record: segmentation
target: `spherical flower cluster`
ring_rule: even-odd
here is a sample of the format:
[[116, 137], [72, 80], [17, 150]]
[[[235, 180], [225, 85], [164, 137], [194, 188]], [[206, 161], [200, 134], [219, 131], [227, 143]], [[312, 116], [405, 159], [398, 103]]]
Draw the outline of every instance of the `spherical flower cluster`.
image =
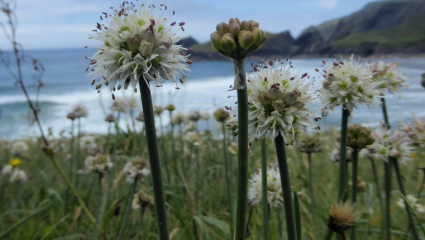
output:
[[[276, 207], [280, 206], [283, 202], [283, 198], [281, 184], [281, 180], [279, 170], [279, 168], [273, 167], [268, 167], [267, 172], [267, 190], [268, 202], [271, 207]], [[248, 196], [248, 200], [252, 205], [256, 205], [262, 202], [262, 182], [261, 169], [259, 169], [258, 173], [253, 173], [249, 181]]]
[[374, 143], [366, 148], [368, 154], [376, 159], [387, 161], [389, 157], [397, 158], [401, 162], [405, 164], [412, 158], [413, 149], [414, 148], [410, 146], [411, 142], [407, 135], [402, 132], [397, 130], [391, 133], [391, 130], [381, 127], [374, 132], [373, 135], [375, 139]]
[[87, 135], [80, 138], [80, 147], [84, 149], [92, 149], [97, 147], [95, 140], [95, 137], [88, 135]]
[[144, 189], [140, 189], [138, 193], [135, 194], [132, 203], [132, 207], [134, 210], [138, 210], [139, 209], [143, 206], [152, 205], [154, 205], [153, 197], [146, 193]]
[[100, 154], [95, 155], [97, 156], [87, 156], [85, 160], [85, 164], [87, 169], [90, 171], [102, 173], [104, 173], [113, 167], [113, 163], [111, 161], [109, 156]]
[[82, 105], [79, 104], [77, 105], [73, 108], [73, 112], [77, 115], [77, 118], [83, 118], [81, 117], [86, 118], [88, 116], [88, 112], [86, 107]]
[[221, 123], [225, 122], [228, 117], [229, 119], [229, 115], [230, 117], [228, 110], [227, 112], [224, 108], [220, 108], [218, 109], [214, 112], [214, 116], [216, 121]]
[[170, 105], [167, 105], [164, 109], [170, 112], [172, 112], [177, 109], [175, 107], [173, 104], [168, 104]]
[[164, 107], [160, 106], [154, 104], [153, 107], [153, 111], [155, 115], [160, 116], [163, 112], [165, 109]]
[[328, 64], [324, 61], [326, 68], [323, 72], [323, 87], [321, 90], [321, 98], [322, 106], [327, 109], [334, 110], [336, 106], [344, 105], [351, 113], [355, 107], [360, 104], [365, 104], [369, 105], [374, 102], [375, 98], [379, 96], [379, 92], [377, 89], [377, 83], [372, 80], [373, 73], [357, 60], [355, 62], [352, 55], [349, 59], [342, 59], [339, 61], [334, 60], [333, 64]]
[[127, 100], [125, 99], [118, 98], [114, 100], [112, 106], [111, 105], [110, 110], [115, 112], [126, 113], [129, 109], [130, 107]]
[[322, 151], [321, 150], [321, 140], [319, 136], [320, 135], [314, 134], [304, 134], [306, 135], [302, 135], [299, 141], [297, 141], [297, 143], [298, 147], [301, 152], [309, 154]]
[[[412, 206], [413, 210], [414, 210], [421, 213], [425, 213], [425, 207], [418, 203], [418, 199], [417, 198], [410, 194], [409, 193], [406, 197], [406, 198], [411, 206]], [[404, 209], [405, 207], [405, 203], [404, 199], [400, 198], [396, 203], [399, 207]]]
[[384, 94], [386, 89], [392, 94], [395, 92], [400, 92], [402, 87], [410, 87], [406, 83], [407, 78], [403, 74], [398, 68], [398, 63], [393, 63], [385, 64], [384, 60], [380, 60], [369, 65], [370, 71], [374, 73], [373, 80], [378, 83], [377, 87], [382, 95]]
[[174, 116], [172, 120], [175, 125], [180, 125], [186, 121], [186, 116], [181, 112], [176, 112], [178, 113], [174, 114]]
[[20, 182], [22, 183], [27, 181], [28, 178], [27, 177], [26, 173], [22, 170], [18, 169], [14, 169], [13, 173], [11, 175], [9, 180], [11, 183]]
[[2, 168], [1, 175], [5, 177], [6, 177], [10, 176], [13, 172], [14, 167], [9, 164], [6, 165]]
[[197, 133], [192, 131], [189, 131], [185, 133], [184, 139], [190, 143], [196, 145], [194, 146], [198, 146], [199, 145], [200, 137]]
[[119, 9], [113, 9], [113, 15], [105, 13], [101, 19], [106, 23], [102, 24], [98, 23], [94, 31], [97, 35], [90, 35], [89, 39], [95, 39], [101, 42], [98, 46], [97, 51], [91, 59], [90, 63], [92, 70], [88, 75], [94, 75], [93, 84], [97, 81], [96, 89], [98, 89], [103, 85], [109, 86], [110, 90], [115, 90], [116, 83], [119, 82], [118, 90], [121, 90], [121, 83], [124, 82], [124, 89], [127, 89], [130, 83], [134, 89], [142, 76], [146, 81], [155, 81], [159, 87], [161, 78], [175, 82], [180, 81], [186, 77], [183, 71], [189, 71], [188, 66], [184, 63], [191, 63], [188, 59], [180, 53], [180, 50], [188, 50], [179, 45], [175, 45], [182, 38], [176, 36], [177, 31], [183, 30], [184, 21], [178, 24], [174, 22], [168, 25], [168, 22], [171, 16], [165, 17], [164, 14], [168, 7], [163, 4], [159, 6], [141, 4], [137, 6], [132, 3], [125, 5], [128, 2], [124, 2]]
[[137, 100], [134, 98], [130, 98], [128, 99], [127, 100], [127, 104], [129, 107], [130, 108], [136, 108], [138, 105]]
[[17, 155], [21, 155], [27, 152], [29, 149], [27, 145], [24, 141], [17, 141], [12, 144], [11, 149], [12, 154]]
[[126, 175], [126, 179], [128, 183], [133, 184], [136, 178], [140, 181], [142, 181], [143, 182], [145, 177], [147, 177], [150, 173], [150, 169], [148, 163], [142, 158], [135, 158], [125, 164], [123, 170], [124, 174]]
[[330, 214], [328, 221], [328, 226], [332, 231], [337, 233], [341, 233], [347, 230], [353, 226], [354, 226], [356, 221], [360, 216], [360, 212], [357, 211], [356, 205], [352, 205], [347, 200], [347, 202], [340, 204], [333, 204], [330, 209]]
[[411, 140], [413, 144], [412, 145], [425, 147], [425, 120], [419, 119], [414, 115], [414, 117], [413, 124], [405, 126], [403, 129]]
[[105, 118], [105, 122], [112, 123], [114, 123], [116, 121], [116, 117], [112, 114], [108, 114]]
[[197, 110], [191, 110], [188, 114], [187, 118], [188, 118], [189, 121], [193, 122], [197, 122], [202, 119], [202, 114]]
[[[364, 127], [359, 124], [354, 124], [356, 125], [349, 124], [347, 127], [347, 146], [351, 148], [352, 149], [360, 150], [371, 144], [375, 141], [374, 137], [372, 135], [372, 129], [369, 127]], [[337, 138], [337, 142], [341, 142], [341, 138], [339, 135]]]
[[73, 121], [78, 118], [78, 114], [74, 112], [71, 112], [67, 114], [67, 119], [71, 119], [69, 120]]
[[[298, 74], [294, 76], [291, 75], [291, 66], [287, 62], [282, 63], [277, 59], [276, 61], [260, 62], [260, 66], [254, 66], [254, 71], [249, 76], [247, 87], [248, 89], [248, 100], [249, 104], [248, 119], [249, 136], [251, 141], [257, 138], [264, 138], [270, 131], [270, 137], [273, 141], [280, 133], [284, 137], [286, 142], [285, 132], [291, 132], [294, 134], [296, 130], [305, 130], [309, 127], [318, 130], [313, 119], [318, 120], [320, 116], [308, 110], [307, 106], [317, 99], [313, 86], [313, 81], [306, 81], [308, 74]], [[232, 118], [227, 121], [228, 125], [238, 122], [235, 113]], [[237, 107], [233, 107], [233, 111], [237, 112]]]
[[267, 37], [265, 33], [259, 28], [259, 23], [253, 20], [240, 22], [239, 18], [231, 18], [228, 24], [224, 22], [221, 23], [216, 26], [216, 31], [212, 33], [210, 37], [213, 49], [217, 52], [225, 56], [232, 58], [243, 58], [251, 52], [259, 50], [266, 41]]

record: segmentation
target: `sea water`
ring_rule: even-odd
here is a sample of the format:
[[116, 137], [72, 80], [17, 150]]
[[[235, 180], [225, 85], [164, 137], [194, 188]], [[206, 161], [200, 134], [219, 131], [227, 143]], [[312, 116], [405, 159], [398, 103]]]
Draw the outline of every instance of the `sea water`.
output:
[[[95, 49], [68, 49], [64, 50], [40, 50], [26, 51], [25, 54], [38, 59], [44, 66], [45, 72], [42, 78], [43, 86], [38, 97], [38, 103], [40, 107], [40, 118], [45, 132], [49, 127], [55, 136], [62, 131], [69, 133], [72, 122], [65, 117], [77, 103], [87, 107], [89, 116], [81, 120], [81, 127], [84, 132], [91, 133], [107, 133], [108, 125], [104, 120], [106, 114], [110, 113], [109, 107], [112, 103], [111, 93], [107, 87], [102, 87], [101, 92], [97, 92], [91, 84], [92, 79], [85, 70], [89, 63], [85, 57], [94, 54]], [[237, 100], [235, 91], [229, 91], [234, 79], [234, 69], [231, 61], [211, 61], [194, 61], [190, 67], [191, 71], [183, 85], [179, 83], [180, 90], [176, 90], [176, 85], [168, 81], [163, 81], [163, 87], [157, 87], [151, 84], [154, 101], [157, 105], [165, 106], [172, 102], [176, 107], [176, 111], [187, 113], [191, 110], [213, 113], [217, 108], [227, 106], [234, 106]], [[39, 136], [39, 131], [37, 127], [32, 121], [33, 117], [23, 92], [16, 80], [3, 64], [0, 64], [0, 134], [2, 138], [15, 139], [22, 137]], [[386, 62], [398, 62], [400, 68], [409, 79], [410, 88], [405, 88], [395, 96], [388, 94], [386, 98], [390, 122], [394, 126], [411, 123], [414, 112], [418, 118], [425, 118], [425, 90], [420, 84], [421, 74], [425, 72], [425, 58], [390, 58]], [[378, 126], [382, 120], [382, 112], [377, 99], [375, 107], [361, 106], [354, 110], [354, 115], [349, 119], [350, 123], [360, 123], [374, 127]], [[321, 69], [322, 59], [292, 59], [293, 73], [308, 73], [311, 78], [321, 79], [315, 69]], [[37, 84], [34, 78], [33, 62], [28, 59], [23, 65], [23, 79], [32, 101], [36, 101]], [[321, 127], [340, 126], [341, 112], [340, 107], [318, 123]], [[136, 98], [139, 103], [138, 108], [133, 110], [136, 116], [141, 109], [139, 92], [135, 94], [131, 87], [127, 91], [121, 90], [114, 93], [117, 98]], [[124, 129], [133, 124], [128, 113], [121, 115], [120, 127]], [[161, 119], [157, 118], [157, 124], [169, 125], [168, 112], [164, 112]], [[204, 129], [207, 125], [214, 130], [213, 117], [209, 122], [201, 121], [199, 126]], [[259, 60], [246, 60], [246, 71], [252, 71], [251, 64], [256, 64]], [[11, 57], [10, 69], [16, 73], [16, 65]], [[141, 124], [136, 123], [136, 127], [140, 129]]]

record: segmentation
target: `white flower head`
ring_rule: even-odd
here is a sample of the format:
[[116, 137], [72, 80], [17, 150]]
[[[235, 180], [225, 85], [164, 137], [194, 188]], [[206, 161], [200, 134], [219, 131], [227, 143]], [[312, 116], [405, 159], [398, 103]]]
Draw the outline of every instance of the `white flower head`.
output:
[[189, 131], [185, 133], [184, 139], [190, 143], [195, 144], [193, 145], [197, 146], [199, 145], [200, 137], [197, 133], [192, 131]]
[[124, 174], [126, 175], [126, 179], [129, 184], [133, 184], [136, 178], [136, 176], [139, 181], [143, 182], [145, 177], [147, 177], [150, 173], [150, 169], [148, 163], [142, 158], [135, 158], [125, 164], [123, 170]]
[[111, 161], [109, 156], [100, 154], [95, 155], [97, 156], [87, 156], [85, 160], [85, 164], [87, 169], [90, 171], [102, 173], [104, 173], [113, 167], [113, 163]]
[[80, 147], [84, 149], [92, 149], [97, 147], [94, 136], [87, 135], [80, 138]]
[[413, 151], [413, 147], [410, 146], [411, 142], [407, 135], [403, 132], [397, 130], [392, 132], [384, 127], [381, 127], [372, 133], [375, 139], [375, 143], [367, 147], [368, 154], [372, 156], [376, 159], [387, 161], [389, 157], [393, 157], [404, 164], [411, 160]]
[[20, 182], [22, 183], [27, 181], [27, 176], [25, 172], [23, 170], [15, 169], [11, 175], [9, 180], [11, 183]]
[[363, 64], [359, 63], [359, 59], [354, 60], [352, 55], [349, 59], [341, 59], [340, 61], [334, 60], [334, 62], [330, 64], [324, 61], [323, 62], [326, 68], [323, 72], [322, 76], [324, 79], [321, 91], [321, 97], [322, 107], [327, 109], [334, 110], [336, 106], [344, 105], [350, 112], [353, 112], [353, 108], [357, 107], [357, 105], [364, 104], [370, 105], [374, 103], [375, 98], [379, 96], [379, 92], [376, 88], [378, 84], [372, 80], [373, 73]]
[[402, 87], [410, 87], [406, 83], [407, 77], [405, 77], [403, 73], [398, 68], [398, 63], [392, 63], [386, 64], [382, 59], [381, 60], [370, 64], [368, 69], [374, 73], [373, 80], [378, 83], [377, 87], [380, 93], [384, 94], [386, 89], [392, 94], [396, 92], [400, 92]]
[[155, 115], [159, 116], [164, 112], [165, 108], [161, 106], [159, 106], [155, 104], [153, 104], [153, 111]]
[[135, 210], [137, 210], [141, 208], [141, 206], [145, 206], [145, 207], [149, 205], [153, 205], [154, 203], [153, 197], [146, 193], [146, 192], [144, 189], [140, 189], [138, 193], [134, 194], [134, 197], [132, 203], [132, 208]]
[[137, 108], [138, 104], [136, 99], [134, 98], [129, 98], [128, 100], [127, 98], [128, 106], [131, 108]]
[[202, 114], [197, 110], [191, 110], [188, 114], [187, 116], [188, 120], [192, 122], [196, 122], [202, 119]]
[[425, 120], [419, 119], [414, 115], [414, 117], [413, 124], [411, 124], [404, 126], [403, 131], [408, 135], [411, 140], [413, 145], [418, 146], [425, 147]]
[[[420, 212], [421, 213], [425, 213], [425, 209], [422, 205], [418, 203], [418, 199], [417, 198], [410, 194], [409, 193], [406, 197], [407, 200], [412, 207], [414, 211]], [[403, 198], [400, 198], [396, 203], [399, 207], [404, 209], [405, 207], [405, 203]]]
[[73, 111], [77, 116], [77, 118], [81, 118], [82, 117], [86, 118], [88, 115], [87, 108], [84, 106], [79, 104], [75, 106], [74, 105]]
[[[339, 162], [340, 160], [340, 146], [341, 145], [337, 144], [336, 145], [333, 149], [329, 155], [331, 161], [335, 162]], [[351, 162], [352, 160], [352, 149], [349, 147], [347, 147], [346, 150], [346, 160], [347, 162]]]
[[109, 86], [110, 90], [115, 90], [116, 83], [119, 82], [118, 91], [121, 87], [122, 82], [126, 90], [130, 84], [135, 88], [141, 76], [147, 81], [155, 81], [157, 86], [161, 86], [160, 79], [170, 80], [177, 84], [178, 80], [182, 82], [186, 76], [185, 71], [190, 71], [186, 63], [191, 63], [187, 58], [188, 56], [181, 55], [180, 50], [187, 50], [183, 46], [175, 44], [182, 38], [175, 34], [183, 29], [184, 22], [177, 24], [174, 22], [168, 25], [169, 19], [175, 14], [165, 15], [167, 8], [164, 4], [158, 6], [142, 3], [138, 5], [124, 3], [117, 9], [113, 9], [113, 15], [105, 13], [101, 18], [104, 22], [103, 24], [97, 23], [96, 29], [94, 29], [95, 35], [90, 35], [89, 39], [95, 39], [101, 42], [97, 47], [97, 51], [91, 59], [90, 64], [92, 69], [89, 74], [94, 76], [92, 84], [96, 83], [96, 89], [98, 89], [103, 85]]
[[[285, 134], [289, 132], [294, 136], [295, 131], [307, 130], [307, 128], [318, 129], [313, 120], [320, 120], [320, 115], [316, 114], [307, 107], [318, 98], [314, 87], [314, 80], [309, 81], [308, 73], [292, 75], [291, 70], [292, 66], [289, 62], [281, 62], [278, 58], [276, 61], [260, 62], [259, 66], [254, 66], [254, 71], [249, 74], [247, 82], [249, 107], [248, 110], [248, 133], [251, 141], [257, 138], [264, 138], [269, 133], [272, 140], [280, 134], [284, 137], [286, 142]], [[227, 121], [227, 125], [233, 128], [236, 123], [237, 107], [232, 107], [233, 113], [231, 119]]]
[[[267, 188], [268, 202], [271, 207], [276, 207], [280, 206], [283, 202], [283, 197], [282, 193], [281, 180], [279, 170], [279, 168], [275, 167], [267, 167]], [[256, 205], [262, 202], [262, 176], [261, 169], [259, 169], [258, 173], [253, 173], [249, 181], [248, 194], [248, 200], [252, 205]]]
[[13, 172], [14, 167], [9, 164], [8, 164], [4, 166], [1, 172], [1, 174], [3, 177], [7, 177], [10, 176]]
[[17, 141], [12, 144], [11, 149], [12, 154], [17, 155], [21, 155], [27, 152], [29, 149], [27, 145], [24, 141]]
[[186, 115], [185, 117], [184, 113], [180, 112], [176, 112], [178, 113], [175, 113], [173, 119], [172, 118], [173, 123], [179, 125], [185, 122], [186, 120]]
[[118, 98], [114, 100], [112, 106], [110, 108], [111, 111], [117, 112], [126, 113], [129, 109], [130, 108], [128, 100], [120, 98]]

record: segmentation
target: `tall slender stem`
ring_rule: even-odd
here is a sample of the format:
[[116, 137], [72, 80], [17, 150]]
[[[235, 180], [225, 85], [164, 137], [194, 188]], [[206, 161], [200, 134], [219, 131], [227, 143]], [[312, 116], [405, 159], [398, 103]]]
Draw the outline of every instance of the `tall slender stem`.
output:
[[109, 143], [110, 135], [111, 124], [109, 122], [108, 127], [108, 131], [105, 144], [103, 152], [103, 154], [106, 154], [107, 148]]
[[100, 171], [98, 174], [98, 191], [97, 200], [98, 200], [97, 204], [97, 208], [95, 218], [95, 223], [93, 227], [93, 237], [91, 237], [95, 240], [97, 240], [97, 227], [99, 219], [100, 211], [101, 202], [102, 196], [102, 188], [101, 183], [103, 175]]
[[389, 129], [390, 127], [389, 120], [387, 112], [386, 103], [384, 96], [386, 95], [382, 94], [381, 93], [382, 98], [381, 99], [381, 106], [383, 113], [385, 124], [386, 126], [385, 127]]
[[389, 162], [384, 161], [384, 165], [385, 177], [384, 181], [385, 193], [385, 198], [386, 196], [385, 203], [385, 216], [384, 220], [385, 224], [385, 239], [390, 240], [391, 240], [391, 232], [390, 228], [391, 228], [390, 208], [391, 185], [391, 166]]
[[238, 190], [237, 205], [236, 228], [236, 233], [235, 240], [245, 240], [245, 228], [246, 214], [247, 202], [248, 180], [248, 101], [246, 81], [246, 76], [244, 59], [233, 59], [236, 77], [241, 84], [240, 89], [237, 90], [238, 102]]
[[269, 219], [268, 214], [268, 204], [267, 183], [267, 154], [266, 139], [262, 139], [261, 142], [261, 156], [262, 186], [262, 211], [263, 217], [262, 215], [263, 231], [263, 238], [264, 240], [268, 240]]
[[[369, 157], [369, 159], [371, 163], [372, 171], [374, 178], [376, 189], [377, 195], [379, 202], [381, 210], [381, 214], [383, 215], [385, 214], [385, 210], [381, 194], [381, 188], [379, 182], [378, 176], [374, 160], [372, 157]], [[385, 226], [386, 225], [382, 224], [381, 231], [379, 239], [382, 239], [383, 229], [384, 231]]]
[[349, 111], [345, 106], [343, 106], [342, 113], [341, 135], [340, 150], [339, 172], [338, 189], [338, 199], [340, 199], [344, 191], [347, 190], [346, 187], [348, 181], [347, 176], [347, 167], [346, 154], [347, 132], [348, 121]]
[[172, 111], [169, 111], [170, 122], [171, 128], [171, 137], [170, 135], [171, 141], [171, 155], [172, 153], [171, 159], [175, 160], [174, 161], [174, 166], [176, 178], [178, 179], [177, 176], [178, 176], [177, 161], [175, 150], [174, 133], [174, 125], [172, 121]]
[[[401, 175], [397, 158], [390, 157], [390, 159], [389, 159], [392, 163], [395, 169], [398, 183], [400, 190], [400, 191], [406, 198], [406, 194], [402, 180], [402, 176]], [[416, 228], [414, 224], [414, 220], [413, 219], [412, 214], [409, 207], [407, 203], [405, 201], [405, 207], [409, 222], [411, 232], [415, 240], [419, 240], [419, 236], [416, 230]]]
[[313, 184], [312, 169], [312, 159], [311, 157], [312, 153], [308, 153], [309, 171], [309, 188], [310, 196], [312, 203], [311, 207], [312, 205], [311, 211], [312, 213], [314, 226], [316, 227], [317, 222], [316, 217], [316, 208], [317, 208], [314, 196]]
[[222, 122], [223, 140], [223, 150], [225, 170], [225, 176], [227, 188], [228, 201], [229, 209], [230, 230], [230, 235], [232, 240], [233, 239], [234, 225], [233, 227], [234, 220], [233, 203], [231, 189], [230, 173], [230, 169], [228, 157], [227, 153], [226, 132], [225, 124], [226, 123]]
[[[358, 156], [359, 150], [357, 149], [353, 149], [352, 152], [352, 189], [351, 200], [352, 204], [355, 204], [357, 199], [357, 186], [358, 166]], [[356, 239], [356, 235], [355, 225], [353, 225], [350, 229], [350, 240], [354, 240]]]
[[283, 226], [281, 214], [281, 207], [277, 207], [276, 209], [276, 213], [278, 225], [277, 229], [278, 231], [278, 238], [279, 240], [283, 240]]
[[71, 134], [70, 153], [71, 158], [69, 160], [69, 173], [68, 178], [72, 180], [73, 168], [72, 170], [74, 155], [73, 149], [74, 147], [74, 120], [72, 120]]
[[148, 151], [153, 185], [154, 195], [154, 199], [156, 214], [158, 231], [160, 240], [169, 240], [169, 232], [167, 220], [164, 195], [161, 171], [156, 132], [154, 116], [152, 103], [152, 99], [151, 94], [147, 81], [142, 77], [139, 81], [140, 90], [141, 94], [141, 99], [143, 108]]
[[283, 137], [279, 134], [275, 139], [275, 143], [278, 161], [281, 179], [281, 183], [284, 202], [284, 206], [286, 222], [287, 230], [287, 240], [297, 240], [296, 226], [295, 221], [294, 214], [294, 210], [292, 197], [292, 193], [290, 181], [289, 172], [286, 155], [285, 144]]
[[127, 223], [129, 215], [131, 211], [131, 209], [132, 201], [135, 190], [137, 183], [137, 176], [134, 181], [130, 186], [130, 189], [129, 194], [127, 198], [125, 213], [122, 226], [121, 227], [117, 240], [120, 240], [122, 237], [124, 233]]

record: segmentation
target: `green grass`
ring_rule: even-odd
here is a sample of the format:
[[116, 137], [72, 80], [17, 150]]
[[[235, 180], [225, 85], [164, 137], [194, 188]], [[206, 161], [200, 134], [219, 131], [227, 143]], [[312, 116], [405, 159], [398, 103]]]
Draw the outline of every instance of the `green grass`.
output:
[[[166, 135], [164, 147], [160, 146], [160, 156], [165, 150], [171, 174], [166, 176], [163, 157], [162, 162], [169, 231], [177, 231], [173, 240], [194, 240], [198, 234], [202, 240], [229, 239], [229, 218], [222, 142], [219, 138], [209, 140], [203, 136], [198, 147], [186, 141], [181, 152], [180, 136], [175, 136], [177, 164], [171, 158], [171, 137]], [[21, 157], [22, 163], [19, 167], [28, 174], [29, 179], [26, 183], [12, 184], [5, 178], [0, 178], [0, 235], [16, 223], [48, 203], [53, 205], [12, 231], [6, 239], [92, 239], [92, 224], [78, 205], [52, 164], [42, 151], [42, 143], [34, 138], [25, 140], [31, 149]], [[316, 213], [318, 225], [314, 229], [308, 190], [308, 163], [307, 156], [302, 154], [293, 145], [287, 148], [291, 181], [294, 191], [299, 192], [299, 203], [302, 226], [302, 239], [323, 239], [326, 228], [330, 204], [337, 202], [338, 182], [338, 165], [328, 159], [329, 152], [333, 149], [337, 132], [330, 129], [322, 134], [323, 152], [312, 155], [314, 189], [317, 207]], [[359, 175], [368, 185], [366, 192], [358, 194], [358, 202], [362, 215], [357, 227], [359, 231], [356, 239], [378, 239], [382, 218], [369, 160], [359, 159]], [[123, 177], [109, 193], [109, 198], [102, 198], [100, 222], [99, 239], [115, 239], [121, 227], [129, 186]], [[157, 230], [153, 206], [149, 206], [141, 223], [140, 211], [132, 210], [123, 239], [156, 239]], [[118, 136], [117, 158], [111, 178], [115, 181], [127, 159], [137, 155], [138, 144], [132, 131], [123, 129], [124, 133]], [[94, 216], [97, 207], [96, 184], [97, 175], [93, 172], [84, 174], [75, 174], [78, 184], [76, 188]], [[419, 151], [416, 158], [406, 166], [401, 166], [401, 170], [404, 175], [406, 192], [416, 194], [422, 176], [417, 167], [422, 167], [421, 159], [425, 156], [425, 151]], [[404, 208], [397, 207], [396, 201], [400, 199], [395, 177], [393, 175], [392, 216], [392, 231], [401, 234], [407, 230], [407, 219]], [[261, 203], [253, 208], [249, 239], [261, 239], [262, 220], [261, 211]], [[51, 140], [57, 147], [61, 142], [66, 147], [55, 151], [58, 160], [67, 174], [69, 164], [65, 159], [70, 150], [70, 139], [63, 137]], [[261, 152], [260, 142], [254, 142], [250, 150], [249, 163], [249, 174], [261, 167]], [[276, 209], [270, 209], [270, 239], [278, 239], [278, 222]], [[229, 153], [232, 191], [236, 193], [237, 163], [237, 156]], [[7, 141], [0, 141], [0, 167], [4, 166], [13, 157], [9, 151]], [[109, 224], [105, 224], [104, 220], [109, 208], [113, 211], [115, 202], [121, 198], [119, 215], [111, 217]], [[268, 163], [277, 163], [276, 151], [271, 141], [267, 139]], [[143, 187], [152, 195], [151, 180], [149, 176], [145, 182], [137, 184], [137, 190]], [[376, 161], [381, 186], [383, 178], [383, 162]], [[106, 137], [101, 135], [96, 136], [98, 146], [104, 146]], [[107, 152], [112, 152], [115, 136], [111, 136], [112, 141], [107, 145]], [[107, 191], [107, 175], [103, 184], [103, 191]], [[146, 146], [142, 146], [142, 156], [147, 156]], [[417, 213], [420, 220], [424, 221], [425, 214]], [[403, 239], [403, 236], [394, 234], [392, 239]], [[82, 151], [82, 162], [88, 152]], [[231, 142], [236, 141], [235, 137], [229, 136]], [[284, 233], [286, 225], [284, 221], [282, 226]], [[173, 171], [177, 166], [179, 175]]]
[[410, 18], [404, 23], [398, 26], [391, 28], [387, 29], [371, 30], [354, 34], [347, 37], [343, 39], [335, 41], [330, 45], [337, 47], [358, 47], [362, 46], [366, 44], [374, 44], [378, 45], [397, 49], [412, 46], [419, 43], [423, 43], [425, 40], [425, 14], [421, 14]]

